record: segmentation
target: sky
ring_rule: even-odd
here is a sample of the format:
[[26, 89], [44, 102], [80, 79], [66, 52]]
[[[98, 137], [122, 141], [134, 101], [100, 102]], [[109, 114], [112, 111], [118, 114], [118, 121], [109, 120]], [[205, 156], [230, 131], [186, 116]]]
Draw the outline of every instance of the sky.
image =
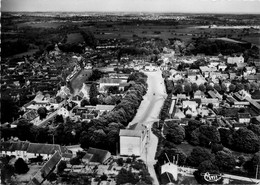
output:
[[84, 12], [88, 12], [103, 11], [108, 12], [112, 11], [125, 12], [162, 12], [185, 13], [248, 13], [260, 14], [260, 0], [2, 0], [1, 6], [2, 11], [57, 11], [66, 11], [75, 12], [79, 11]]

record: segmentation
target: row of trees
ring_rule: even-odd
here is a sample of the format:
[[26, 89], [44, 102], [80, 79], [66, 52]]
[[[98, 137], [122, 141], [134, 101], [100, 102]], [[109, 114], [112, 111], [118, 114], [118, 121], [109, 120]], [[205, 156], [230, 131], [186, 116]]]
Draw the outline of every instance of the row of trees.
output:
[[130, 75], [128, 80], [131, 84], [123, 99], [116, 106], [112, 111], [96, 119], [91, 120], [90, 122], [83, 125], [83, 131], [81, 134], [80, 141], [82, 148], [95, 147], [106, 149], [112, 152], [116, 152], [116, 145], [119, 140], [119, 133], [120, 129], [124, 128], [134, 117], [139, 106], [143, 96], [146, 92], [147, 87], [146, 80], [147, 76], [139, 72], [137, 72]]
[[196, 146], [211, 147], [213, 143], [214, 144], [223, 144], [223, 147], [224, 146], [237, 151], [249, 153], [254, 153], [259, 151], [260, 149], [260, 125], [251, 124], [246, 128], [241, 128], [237, 130], [233, 130], [232, 128], [226, 129], [228, 128], [218, 128], [215, 126], [211, 126], [203, 124], [196, 120], [191, 120], [185, 128], [185, 132], [187, 141], [191, 144]]
[[161, 120], [164, 120], [170, 117], [169, 112], [170, 106], [171, 108], [172, 98], [172, 94], [169, 94], [164, 102], [164, 104], [161, 110], [159, 117]]
[[168, 94], [171, 93], [177, 94], [184, 93], [188, 95], [192, 95], [198, 90], [202, 91], [204, 93], [214, 89], [220, 93], [221, 94], [223, 94], [229, 92], [237, 92], [244, 89], [244, 90], [253, 92], [259, 90], [259, 84], [258, 84], [254, 82], [253, 83], [245, 82], [245, 83], [237, 81], [233, 81], [228, 87], [223, 83], [222, 82], [218, 83], [211, 84], [207, 83], [198, 85], [195, 83], [184, 82], [184, 86], [183, 87], [183, 82], [179, 81], [176, 83], [170, 80], [165, 80], [166, 88]]

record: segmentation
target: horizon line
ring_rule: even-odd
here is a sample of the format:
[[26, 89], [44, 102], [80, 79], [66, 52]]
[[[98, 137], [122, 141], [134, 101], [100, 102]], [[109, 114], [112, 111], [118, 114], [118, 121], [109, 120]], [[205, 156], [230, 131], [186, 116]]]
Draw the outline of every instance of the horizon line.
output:
[[40, 11], [22, 11], [24, 10], [9, 11], [3, 10], [0, 12], [5, 13], [135, 13], [133, 14], [142, 13], [161, 13], [168, 14], [166, 13], [179, 14], [227, 14], [231, 15], [236, 14], [244, 15], [242, 14], [253, 15], [260, 15], [260, 11], [259, 13], [255, 12], [180, 12], [162, 11], [116, 11], [118, 10], [110, 11], [97, 11], [99, 10], [91, 11], [62, 11], [58, 10]]

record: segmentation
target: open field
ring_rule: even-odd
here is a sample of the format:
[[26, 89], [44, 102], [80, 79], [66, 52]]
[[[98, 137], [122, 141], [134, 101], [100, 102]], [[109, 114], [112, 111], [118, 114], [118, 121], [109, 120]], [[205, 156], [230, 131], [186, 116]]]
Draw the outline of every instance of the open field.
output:
[[21, 57], [29, 55], [30, 56], [37, 52], [39, 50], [37, 49], [32, 49], [26, 52], [14, 55], [14, 57]]
[[29, 166], [29, 170], [26, 174], [16, 175], [16, 180], [19, 182], [26, 182], [26, 183], [30, 181], [30, 180], [37, 172], [37, 171], [41, 169], [41, 166], [37, 165], [29, 165], [28, 168]]
[[26, 23], [21, 23], [17, 24], [18, 28], [23, 27], [29, 26], [33, 28], [56, 28], [63, 25], [66, 25], [66, 22], [24, 22]]

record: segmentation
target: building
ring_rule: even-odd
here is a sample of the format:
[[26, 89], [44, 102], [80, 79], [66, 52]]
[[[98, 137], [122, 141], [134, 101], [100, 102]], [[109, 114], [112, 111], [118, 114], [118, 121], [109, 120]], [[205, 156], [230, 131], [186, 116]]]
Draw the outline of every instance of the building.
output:
[[29, 182], [28, 185], [37, 185], [42, 184], [50, 173], [54, 170], [56, 166], [60, 161], [63, 158], [57, 150], [52, 156], [43, 166], [34, 176]]
[[101, 80], [100, 78], [99, 87], [99, 91], [101, 92], [105, 92], [107, 88], [112, 86], [119, 87], [120, 83], [122, 83], [122, 80], [120, 79], [115, 78], [117, 79], [103, 78]]
[[199, 90], [197, 90], [194, 94], [194, 99], [198, 99], [205, 98], [205, 93]]
[[158, 67], [154, 64], [146, 64], [144, 69], [147, 71], [157, 71], [158, 69]]
[[248, 113], [238, 113], [238, 122], [241, 123], [247, 123], [245, 124], [250, 123], [250, 114]]
[[218, 99], [214, 98], [202, 98], [201, 101], [201, 105], [208, 106], [208, 104], [212, 103], [213, 105], [213, 107], [219, 107], [219, 103], [220, 103]]
[[178, 167], [177, 165], [170, 162], [167, 163], [161, 166], [161, 174], [168, 173], [170, 173], [173, 177], [175, 181], [177, 181], [178, 175]]
[[228, 57], [227, 59], [227, 63], [230, 64], [244, 63], [244, 57], [242, 56], [238, 56], [240, 57]]
[[135, 130], [121, 129], [119, 134], [120, 138], [120, 155], [131, 156], [131, 155], [140, 156], [145, 148], [145, 144], [147, 140], [146, 134], [148, 137], [147, 132], [144, 131], [146, 130]]

